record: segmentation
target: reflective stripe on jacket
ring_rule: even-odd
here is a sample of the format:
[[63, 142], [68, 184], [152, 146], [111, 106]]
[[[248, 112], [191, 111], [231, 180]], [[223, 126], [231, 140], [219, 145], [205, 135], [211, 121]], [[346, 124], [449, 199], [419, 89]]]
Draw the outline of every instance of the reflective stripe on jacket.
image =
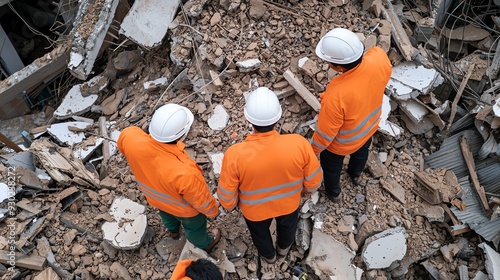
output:
[[322, 171], [319, 162], [307, 140], [298, 134], [280, 135], [274, 130], [266, 133], [256, 133], [248, 135], [245, 141], [229, 147], [224, 155], [217, 193], [221, 205], [225, 208], [231, 210], [238, 204], [244, 216], [251, 221], [259, 221], [292, 213], [298, 208], [302, 190], [313, 192], [318, 188], [322, 180]]
[[186, 272], [186, 269], [190, 266], [193, 261], [194, 260], [187, 259], [185, 260], [179, 260], [174, 270], [170, 279], [171, 280], [191, 280], [192, 278], [185, 276]]
[[218, 207], [204, 179], [201, 169], [187, 154], [184, 150], [185, 145], [180, 141], [176, 144], [166, 144], [158, 142], [138, 127], [128, 127], [121, 132], [117, 142], [119, 150], [126, 158], [142, 192], [150, 205], [177, 217], [193, 217], [201, 213], [209, 217], [215, 217], [218, 213]]
[[358, 150], [377, 130], [381, 115], [383, 95], [391, 74], [392, 68], [389, 58], [381, 48], [373, 47], [364, 55], [361, 63], [355, 68], [332, 79], [321, 97], [321, 108], [318, 119], [317, 128], [313, 136], [312, 148], [317, 154], [325, 149], [337, 155], [349, 155]]

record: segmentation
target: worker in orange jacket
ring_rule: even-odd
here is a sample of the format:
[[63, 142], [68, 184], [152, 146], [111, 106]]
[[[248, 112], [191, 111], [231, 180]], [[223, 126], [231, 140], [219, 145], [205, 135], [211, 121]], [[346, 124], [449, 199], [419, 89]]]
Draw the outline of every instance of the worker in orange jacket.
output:
[[[298, 219], [298, 214], [302, 191], [313, 192], [317, 190], [322, 180], [322, 171], [319, 162], [307, 140], [298, 134], [281, 135], [274, 129], [275, 123], [281, 118], [282, 110], [276, 94], [267, 88], [261, 87], [249, 94], [244, 111], [244, 115], [254, 128], [254, 133], [247, 136], [244, 142], [236, 144], [228, 148], [224, 156], [217, 192], [220, 203], [226, 210], [231, 210], [239, 205], [255, 245], [261, 258], [269, 264], [276, 262], [276, 255], [285, 256], [288, 252], [294, 240]], [[269, 229], [272, 219], [276, 219], [277, 235], [277, 244], [275, 249]]]
[[377, 131], [382, 109], [383, 95], [391, 74], [392, 67], [389, 59], [385, 52], [379, 47], [372, 47], [363, 56], [364, 48], [363, 44], [353, 32], [343, 28], [335, 28], [330, 31], [321, 39], [316, 48], [317, 56], [328, 62], [331, 68], [341, 74], [332, 79], [321, 97], [321, 107], [318, 119], [317, 128], [313, 136], [312, 146], [315, 153], [320, 153], [320, 159], [324, 174], [325, 195], [335, 203], [341, 202], [340, 193], [341, 193], [340, 180], [344, 157], [350, 155], [347, 171], [355, 185], [359, 185], [359, 178], [363, 171], [368, 157], [368, 150], [371, 143], [372, 135]]
[[223, 276], [215, 264], [208, 260], [204, 259], [199, 259], [195, 261], [188, 259], [179, 261], [172, 274], [170, 280], [223, 280]]
[[207, 217], [214, 218], [219, 214], [218, 206], [203, 177], [201, 168], [188, 155], [184, 149], [185, 145], [180, 139], [188, 132], [194, 118], [192, 113], [185, 107], [174, 104], [166, 104], [154, 112], [149, 127], [149, 135], [140, 128], [134, 126], [126, 128], [121, 132], [117, 142], [119, 150], [126, 158], [141, 190], [150, 205], [158, 209], [163, 223], [169, 231], [172, 238], [176, 239], [180, 238], [180, 227], [182, 223], [187, 240], [198, 247], [209, 251], [220, 239], [220, 230], [214, 229], [211, 233], [207, 232]]

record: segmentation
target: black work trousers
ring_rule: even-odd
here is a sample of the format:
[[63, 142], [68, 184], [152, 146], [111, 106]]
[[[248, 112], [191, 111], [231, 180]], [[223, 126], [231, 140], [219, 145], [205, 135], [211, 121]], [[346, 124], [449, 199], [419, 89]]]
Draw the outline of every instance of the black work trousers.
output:
[[[335, 154], [325, 149], [320, 154], [320, 161], [323, 171], [325, 191], [328, 195], [336, 197], [340, 195], [341, 191], [340, 180], [343, 164], [344, 156]], [[347, 172], [351, 177], [359, 177], [362, 173], [365, 167], [368, 157], [369, 148], [373, 139], [371, 137], [365, 144], [350, 156]]]
[[[259, 254], [264, 258], [271, 259], [275, 256], [276, 252], [270, 231], [270, 226], [273, 218], [261, 221], [251, 221], [245, 218], [246, 223], [250, 232], [253, 242], [255, 245]], [[282, 249], [285, 249], [292, 245], [295, 238], [295, 234], [297, 229], [299, 209], [289, 214], [277, 217], [276, 218], [277, 242], [277, 246]]]

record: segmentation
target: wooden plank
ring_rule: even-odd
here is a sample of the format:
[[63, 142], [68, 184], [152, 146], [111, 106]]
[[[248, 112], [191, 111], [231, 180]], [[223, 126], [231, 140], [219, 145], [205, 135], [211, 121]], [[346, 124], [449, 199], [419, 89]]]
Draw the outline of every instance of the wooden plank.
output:
[[473, 156], [469, 148], [468, 140], [463, 135], [460, 140], [460, 147], [468, 169], [472, 183], [477, 193], [484, 210], [488, 215], [490, 208], [486, 196], [484, 189], [480, 184], [479, 181], [476, 170], [476, 168]]
[[0, 141], [4, 143], [9, 147], [15, 151], [16, 152], [21, 152], [23, 151], [18, 145], [13, 142], [3, 134], [1, 132], [0, 134]]
[[391, 32], [392, 38], [398, 48], [403, 56], [407, 61], [412, 61], [414, 55], [418, 52], [412, 45], [396, 13], [392, 4], [389, 0], [384, 0], [384, 3], [387, 8], [382, 8], [382, 13], [385, 19], [389, 21], [391, 26]]
[[450, 128], [452, 124], [456, 114], [457, 109], [456, 108], [459, 101], [470, 77], [474, 68], [475, 64], [471, 63], [464, 78], [462, 80], [460, 86], [454, 99], [452, 103], [451, 110], [451, 114], [449, 119], [448, 128]]
[[454, 236], [459, 235], [465, 233], [467, 233], [471, 231], [470, 227], [466, 225], [459, 225], [451, 227], [451, 234]]
[[319, 101], [300, 81], [293, 72], [289, 69], [283, 74], [283, 75], [290, 85], [294, 87], [298, 94], [317, 112], [319, 112], [321, 106]]
[[[28, 256], [17, 252], [12, 255], [12, 252], [3, 250], [0, 250], [0, 263], [11, 265], [14, 265], [17, 267], [21, 267], [36, 270], [43, 270], [46, 260], [46, 258], [33, 254]], [[10, 262], [13, 256], [12, 264]]]
[[451, 220], [454, 226], [455, 225], [460, 225], [461, 223], [456, 217], [450, 209], [445, 203], [441, 203], [441, 206], [446, 213], [447, 213]]

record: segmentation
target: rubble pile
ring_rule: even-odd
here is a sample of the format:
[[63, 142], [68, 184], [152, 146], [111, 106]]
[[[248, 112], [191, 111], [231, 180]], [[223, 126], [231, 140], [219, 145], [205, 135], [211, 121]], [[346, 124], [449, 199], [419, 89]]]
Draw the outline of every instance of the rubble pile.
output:
[[[305, 273], [312, 279], [488, 279], [495, 279], [499, 272], [500, 210], [498, 173], [500, 169], [498, 70], [500, 63], [499, 31], [498, 6], [491, 4], [468, 11], [482, 15], [480, 27], [461, 18], [465, 11], [441, 1], [400, 3], [385, 0], [345, 1], [312, 1], [222, 0], [218, 1], [190, 0], [185, 3], [166, 1], [135, 1], [127, 13], [117, 13], [123, 8], [119, 1], [96, 1], [92, 6], [83, 5], [74, 35], [80, 40], [72, 43], [69, 67], [80, 80], [59, 100], [36, 115], [9, 120], [0, 124], [8, 139], [0, 152], [0, 217], [0, 275], [6, 279], [168, 279], [180, 258], [207, 258], [216, 263], [226, 279], [291, 279]], [[384, 99], [384, 111], [379, 131], [374, 137], [366, 171], [356, 187], [346, 174], [342, 175], [342, 204], [335, 205], [317, 193], [302, 199], [296, 242], [289, 255], [274, 265], [261, 265], [240, 211], [223, 212], [208, 226], [220, 228], [223, 238], [209, 255], [183, 239], [170, 239], [156, 210], [149, 207], [115, 142], [122, 128], [134, 125], [146, 130], [153, 111], [164, 103], [176, 103], [188, 107], [195, 114], [195, 120], [185, 140], [187, 153], [201, 166], [211, 191], [215, 190], [225, 149], [244, 140], [251, 130], [243, 115], [246, 94], [260, 86], [269, 87], [279, 96], [284, 115], [275, 128], [281, 133], [297, 133], [310, 138], [320, 106], [318, 96], [336, 73], [314, 55], [314, 49], [321, 36], [334, 27], [348, 28], [358, 35], [367, 49], [377, 45], [388, 53], [394, 68]], [[103, 34], [101, 28], [109, 28], [115, 10], [121, 24], [113, 46], [100, 52]], [[98, 16], [84, 21], [86, 9], [102, 9]], [[98, 54], [106, 58], [93, 65]], [[10, 264], [12, 251], [15, 256], [16, 264]], [[455, 25], [449, 18], [462, 19]], [[143, 5], [159, 6], [151, 10]]]

